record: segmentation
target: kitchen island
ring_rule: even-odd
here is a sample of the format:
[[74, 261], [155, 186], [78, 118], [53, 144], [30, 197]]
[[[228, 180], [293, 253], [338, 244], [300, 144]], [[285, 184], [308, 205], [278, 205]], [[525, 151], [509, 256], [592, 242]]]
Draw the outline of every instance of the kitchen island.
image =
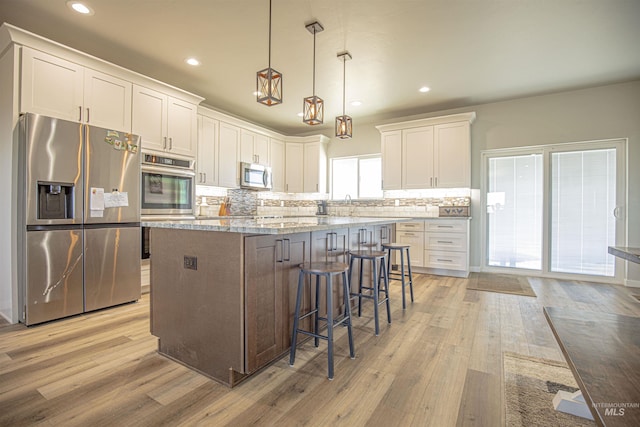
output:
[[[170, 221], [143, 221], [142, 225], [150, 228], [150, 253], [151, 333], [159, 338], [158, 352], [231, 387], [289, 352], [299, 264], [308, 261], [318, 261], [333, 257], [345, 261], [345, 251], [373, 241], [380, 243], [389, 242], [393, 239], [395, 223], [410, 220], [393, 218], [331, 217], [231, 218], [225, 219]], [[340, 290], [335, 289], [336, 313], [342, 312]], [[313, 302], [309, 290], [303, 301], [307, 309]]]

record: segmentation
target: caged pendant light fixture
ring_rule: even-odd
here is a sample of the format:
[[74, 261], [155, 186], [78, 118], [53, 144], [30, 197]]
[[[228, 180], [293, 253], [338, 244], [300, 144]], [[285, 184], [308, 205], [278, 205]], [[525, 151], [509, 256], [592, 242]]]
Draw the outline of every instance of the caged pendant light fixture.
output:
[[347, 51], [337, 54], [337, 56], [343, 61], [343, 114], [336, 117], [335, 128], [335, 133], [336, 137], [343, 139], [347, 139], [352, 137], [352, 118], [345, 114], [346, 86], [346, 61], [352, 59], [351, 54]]
[[257, 102], [270, 106], [281, 104], [283, 102], [282, 95], [282, 74], [271, 67], [271, 0], [269, 0], [269, 47], [268, 68], [257, 72], [256, 87], [256, 92]]
[[315, 95], [315, 64], [316, 42], [316, 33], [320, 32], [324, 30], [323, 26], [318, 22], [316, 21], [305, 26], [308, 31], [313, 34], [314, 39], [313, 56], [313, 95], [310, 97], [304, 98], [303, 103], [303, 122], [312, 125], [321, 124], [323, 123], [324, 109], [324, 101]]

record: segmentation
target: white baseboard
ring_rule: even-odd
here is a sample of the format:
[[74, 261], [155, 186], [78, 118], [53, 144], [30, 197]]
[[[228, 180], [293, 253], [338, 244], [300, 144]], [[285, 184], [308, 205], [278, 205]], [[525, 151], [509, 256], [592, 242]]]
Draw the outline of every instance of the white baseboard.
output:
[[625, 279], [624, 284], [625, 286], [630, 287], [636, 288], [640, 288], [640, 280], [637, 280]]

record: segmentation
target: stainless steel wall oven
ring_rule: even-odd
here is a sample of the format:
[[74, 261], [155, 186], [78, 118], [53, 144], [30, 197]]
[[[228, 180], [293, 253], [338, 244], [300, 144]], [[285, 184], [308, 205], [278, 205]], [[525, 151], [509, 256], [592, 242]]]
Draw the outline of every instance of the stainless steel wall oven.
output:
[[141, 215], [146, 219], [167, 219], [189, 217], [194, 217], [195, 181], [194, 161], [190, 160], [179, 159], [148, 154], [144, 154], [141, 167]]

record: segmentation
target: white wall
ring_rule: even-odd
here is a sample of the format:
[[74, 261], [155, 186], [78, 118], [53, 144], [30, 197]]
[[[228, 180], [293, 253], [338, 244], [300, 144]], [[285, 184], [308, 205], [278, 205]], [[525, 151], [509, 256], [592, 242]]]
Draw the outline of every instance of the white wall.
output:
[[[628, 246], [640, 247], [640, 167], [634, 167], [640, 164], [640, 81], [624, 83], [479, 105], [467, 108], [434, 112], [428, 114], [396, 118], [374, 123], [359, 123], [354, 119], [354, 139], [345, 141], [332, 139], [328, 151], [329, 157], [335, 157], [380, 152], [380, 137], [374, 126], [379, 124], [472, 111], [476, 111], [477, 117], [471, 127], [472, 139], [472, 189], [480, 189], [481, 151], [491, 149], [540, 145], [546, 144], [616, 138], [628, 138]], [[481, 238], [480, 207], [477, 202], [472, 208], [471, 237], [471, 267], [481, 266], [480, 253]], [[628, 279], [640, 286], [640, 266], [629, 263]]]

